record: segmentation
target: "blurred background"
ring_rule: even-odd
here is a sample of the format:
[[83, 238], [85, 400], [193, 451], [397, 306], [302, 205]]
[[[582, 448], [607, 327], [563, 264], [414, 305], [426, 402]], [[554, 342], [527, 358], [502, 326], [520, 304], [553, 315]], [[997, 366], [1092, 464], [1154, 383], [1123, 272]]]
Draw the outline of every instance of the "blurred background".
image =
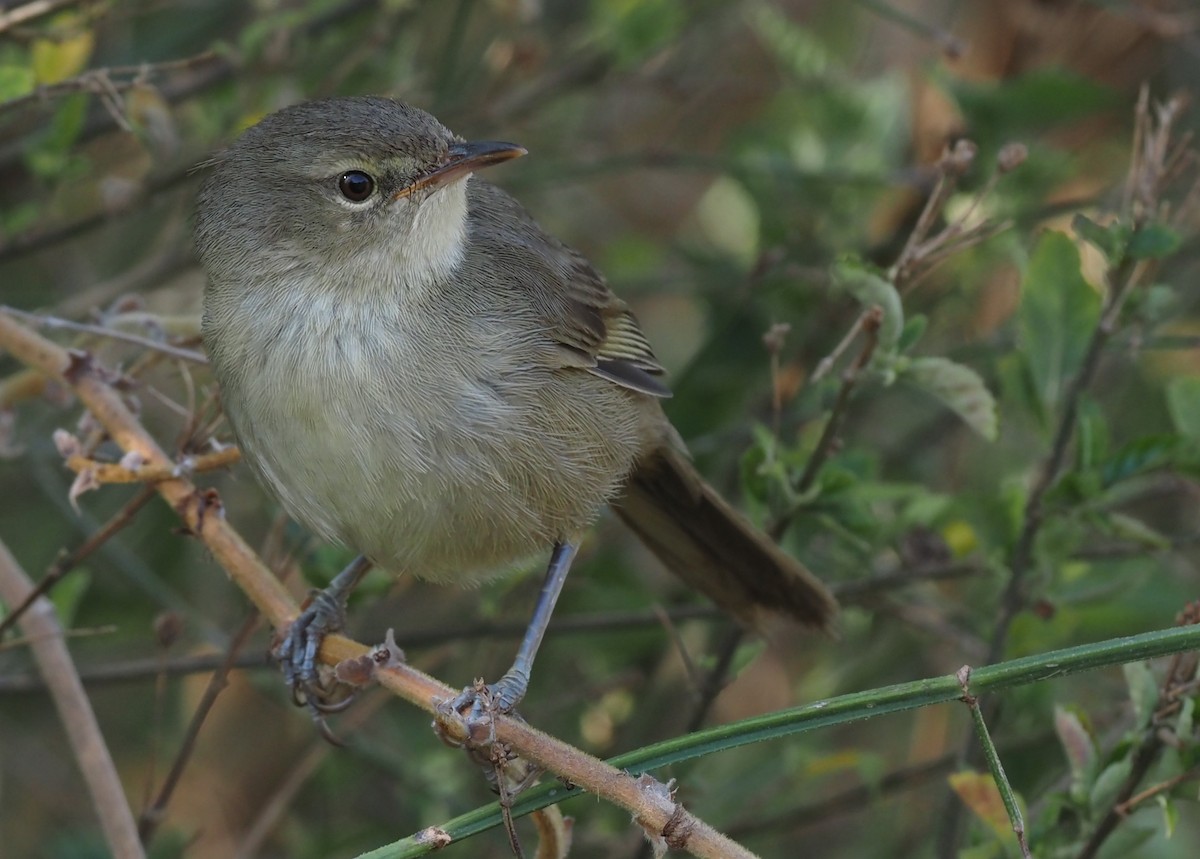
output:
[[[198, 164], [263, 115], [298, 100], [334, 94], [386, 93], [427, 109], [463, 137], [517, 140], [531, 155], [487, 176], [517, 196], [549, 231], [586, 253], [633, 308], [671, 375], [670, 415], [705, 473], [844, 595], [837, 640], [785, 628], [745, 636], [676, 582], [608, 515], [595, 527], [561, 601], [522, 712], [537, 726], [603, 757], [707, 725], [1009, 657], [1168, 626], [1198, 589], [1195, 380], [1199, 368], [1195, 220], [1175, 224], [1170, 252], [1134, 296], [1079, 413], [1089, 438], [1054, 488], [1020, 611], [998, 624], [1029, 486], [1050, 449], [1069, 374], [1047, 381], [1021, 295], [1059, 246], [1045, 236], [1065, 231], [1072, 276], [1097, 300], [1105, 290], [1105, 258], [1071, 231], [1077, 213], [1103, 224], [1121, 209], [1140, 88], [1161, 101], [1200, 82], [1200, 11], [1187, 0], [374, 0], [73, 2], [0, 3], [0, 304], [194, 347], [203, 282], [189, 239]], [[248, 603], [160, 500], [128, 485], [78, 492], [51, 435], [65, 428], [102, 459], [118, 457], [64, 389], [42, 384], [0, 354], [0, 536], [35, 579], [131, 504], [138, 512], [52, 590], [132, 805], [152, 804], [211, 675], [252, 615]], [[426, 716], [386, 696], [369, 696], [331, 726], [347, 747], [327, 746], [264, 661], [270, 634], [259, 625], [237, 649], [238, 667], [215, 703], [150, 843], [156, 857], [352, 857], [491, 800], [477, 769], [433, 739]], [[766, 857], [1017, 856], [1006, 826], [955, 799], [948, 780], [972, 732], [965, 707], [939, 706], [734, 750], [655, 775], [676, 778], [686, 807]], [[1192, 856], [1200, 828], [1194, 780], [1140, 807], [1092, 854], [1080, 852], [1113, 802], [1095, 783], [1140, 742], [1124, 674], [1116, 669], [1006, 691], [992, 727], [1040, 856]], [[87, 857], [107, 855], [60, 725], [19, 638], [0, 640], [0, 857]], [[351, 633], [374, 642], [393, 626], [412, 663], [456, 686], [507, 668], [537, 590], [540, 570], [468, 592], [373, 576], [351, 604]], [[906, 320], [891, 363], [870, 362], [838, 411], [844, 371], [864, 352], [855, 323], [868, 299], [830, 271], [840, 259], [886, 272], [901, 254], [938, 179], [942, 152], [964, 138], [978, 151], [938, 208], [932, 227], [993, 225], [918, 278], [883, 277]], [[161, 443], [175, 453], [202, 453], [227, 435], [205, 368], [89, 333], [53, 332], [132, 377], [128, 396]], [[350, 558], [285, 521], [242, 466], [198, 477], [219, 489], [227, 517], [302, 596]], [[648, 856], [624, 812], [576, 798], [575, 856]], [[971, 368], [970, 403], [904, 374], [917, 355]], [[445, 851], [448, 856], [509, 856], [506, 839], [497, 830]], [[1195, 771], [1194, 736], [1185, 735], [1161, 778]], [[1058, 310], [1064, 331], [1096, 315], [1087, 298]], [[997, 157], [1010, 142], [1026, 146], [1024, 162], [997, 177]], [[819, 439], [835, 409], [841, 430], [829, 449]]]

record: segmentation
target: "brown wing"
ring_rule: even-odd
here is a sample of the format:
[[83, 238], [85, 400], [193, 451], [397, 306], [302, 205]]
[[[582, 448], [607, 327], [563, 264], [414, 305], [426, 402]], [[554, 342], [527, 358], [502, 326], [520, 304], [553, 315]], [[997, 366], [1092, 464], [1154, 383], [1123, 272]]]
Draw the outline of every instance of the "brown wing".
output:
[[564, 247], [571, 257], [570, 276], [564, 285], [574, 311], [566, 317], [566, 323], [560, 318], [551, 330], [552, 335], [564, 345], [589, 357], [593, 364], [584, 369], [622, 386], [656, 397], [668, 397], [672, 395], [662, 378], [665, 372], [640, 328], [636, 319], [622, 300], [616, 297], [588, 261], [576, 252]]
[[672, 396], [662, 377], [666, 374], [626, 303], [614, 295], [603, 278], [582, 255], [545, 233], [513, 197], [477, 178], [471, 179], [472, 240], [483, 259], [504, 263], [502, 278], [511, 285], [519, 287], [526, 297], [523, 308], [534, 307], [546, 334], [557, 344], [562, 366], [579, 368], [619, 385], [657, 398]]

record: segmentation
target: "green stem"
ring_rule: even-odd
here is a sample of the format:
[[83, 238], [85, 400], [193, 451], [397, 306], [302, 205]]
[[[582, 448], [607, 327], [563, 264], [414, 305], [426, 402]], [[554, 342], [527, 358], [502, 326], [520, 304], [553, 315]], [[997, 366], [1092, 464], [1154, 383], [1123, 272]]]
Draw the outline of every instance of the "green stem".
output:
[[962, 699], [969, 709], [994, 783], [1000, 795], [1020, 848], [1023, 858], [1030, 859], [1030, 851], [1028, 846], [1022, 813], [1006, 774], [977, 699], [969, 690], [970, 666], [964, 666], [957, 674], [963, 694]]
[[[958, 677], [952, 674], [840, 696], [721, 726], [654, 744], [610, 759], [611, 765], [638, 773], [736, 747], [915, 708], [960, 700], [963, 694]], [[970, 687], [975, 694], [1019, 686], [1082, 672], [1200, 648], [1200, 624], [1156, 631], [1019, 658], [973, 670]], [[436, 827], [456, 841], [501, 824], [502, 817], [497, 804], [475, 810]], [[538, 786], [521, 795], [513, 805], [512, 814], [517, 817], [561, 801], [581, 791], [555, 782]], [[424, 855], [437, 847], [419, 834], [361, 855], [358, 859], [404, 859]]]

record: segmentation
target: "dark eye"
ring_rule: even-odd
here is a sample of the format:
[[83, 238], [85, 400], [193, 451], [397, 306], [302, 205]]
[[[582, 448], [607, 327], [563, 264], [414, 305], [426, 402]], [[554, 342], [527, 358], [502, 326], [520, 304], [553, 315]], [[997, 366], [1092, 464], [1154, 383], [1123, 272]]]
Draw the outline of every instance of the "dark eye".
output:
[[368, 199], [373, 193], [375, 186], [375, 180], [365, 172], [355, 170], [344, 173], [339, 177], [338, 184], [339, 190], [346, 199], [352, 202], [359, 203]]

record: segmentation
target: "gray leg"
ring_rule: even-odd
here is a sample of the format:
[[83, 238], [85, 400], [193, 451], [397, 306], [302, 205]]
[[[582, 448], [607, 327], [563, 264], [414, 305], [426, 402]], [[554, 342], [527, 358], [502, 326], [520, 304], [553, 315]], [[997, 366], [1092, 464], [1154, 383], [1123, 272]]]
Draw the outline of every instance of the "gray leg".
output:
[[326, 635], [344, 628], [346, 603], [351, 593], [373, 564], [364, 556], [360, 555], [338, 574], [325, 589], [315, 592], [308, 606], [293, 622], [273, 652], [298, 703], [303, 703], [316, 710], [321, 710], [318, 693], [317, 656], [321, 644]]
[[[513, 665], [500, 680], [490, 686], [493, 709], [503, 713], [510, 713], [526, 695], [534, 659], [541, 643], [578, 547], [568, 543], [559, 542], [555, 545], [535, 608]], [[455, 703], [464, 705], [473, 701], [473, 712], [482, 709], [481, 702], [475, 700], [475, 689], [467, 688]]]

